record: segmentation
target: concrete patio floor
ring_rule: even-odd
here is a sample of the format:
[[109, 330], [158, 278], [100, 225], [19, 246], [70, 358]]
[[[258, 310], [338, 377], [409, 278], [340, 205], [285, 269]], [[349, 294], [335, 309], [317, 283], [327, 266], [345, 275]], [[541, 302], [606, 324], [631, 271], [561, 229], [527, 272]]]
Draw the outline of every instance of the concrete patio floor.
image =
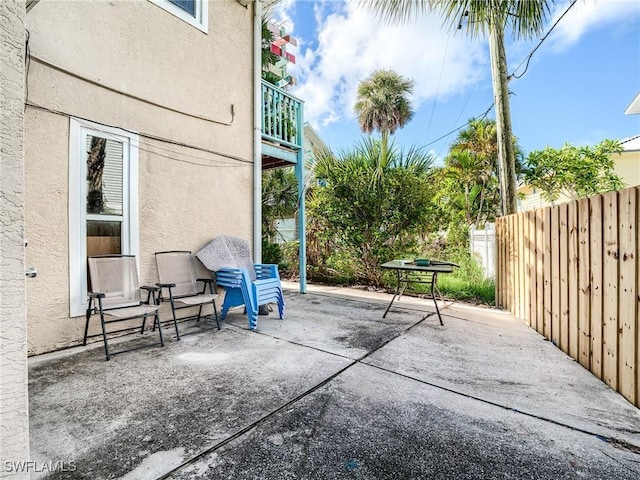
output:
[[275, 313], [259, 319], [258, 332], [250, 332], [241, 310], [230, 313], [221, 328], [185, 336], [178, 343], [165, 328], [165, 346], [121, 354], [106, 363], [101, 344], [30, 358], [29, 376], [31, 457], [38, 464], [61, 462], [70, 471], [36, 474], [33, 478], [142, 479], [298, 479], [305, 478], [404, 479], [567, 478], [640, 479], [640, 411], [531, 329], [504, 312], [451, 303], [443, 311], [444, 327], [433, 314], [422, 320], [424, 311], [433, 312], [433, 302], [403, 297], [383, 320], [382, 315], [391, 295], [310, 285], [306, 296], [287, 289], [286, 319], [281, 321]]

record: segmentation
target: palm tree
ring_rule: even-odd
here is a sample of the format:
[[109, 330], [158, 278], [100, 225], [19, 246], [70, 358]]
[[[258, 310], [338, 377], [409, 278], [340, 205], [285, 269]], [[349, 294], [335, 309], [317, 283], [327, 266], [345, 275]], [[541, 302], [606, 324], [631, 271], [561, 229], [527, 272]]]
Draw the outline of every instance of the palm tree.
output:
[[408, 97], [412, 92], [414, 85], [414, 81], [403, 77], [392, 70], [376, 70], [358, 85], [357, 98], [354, 108], [357, 115], [360, 127], [363, 132], [369, 134], [375, 131], [379, 131], [381, 135], [381, 153], [380, 158], [382, 162], [386, 162], [388, 150], [388, 139], [390, 135], [410, 121], [414, 113]]
[[502, 214], [516, 213], [516, 162], [513, 148], [508, 86], [506, 54], [504, 48], [504, 30], [508, 27], [516, 38], [526, 38], [541, 34], [546, 17], [550, 14], [550, 5], [554, 0], [366, 0], [359, 0], [362, 6], [389, 21], [404, 22], [429, 11], [435, 11], [442, 14], [451, 27], [461, 28], [462, 19], [466, 19], [466, 30], [472, 36], [482, 36], [489, 34], [497, 133], [499, 139], [498, 148]]
[[377, 188], [383, 180], [386, 173], [393, 169], [403, 169], [417, 176], [427, 175], [431, 172], [435, 159], [434, 155], [421, 147], [412, 146], [408, 149], [396, 148], [393, 142], [386, 151], [386, 157], [383, 161], [383, 153], [382, 140], [379, 141], [366, 136], [361, 142], [350, 149], [335, 155], [329, 150], [317, 152], [314, 174], [317, 179], [326, 180], [330, 178], [338, 172], [357, 172], [368, 177], [370, 188]]
[[[475, 220], [476, 226], [480, 223], [487, 193], [497, 170], [498, 156], [498, 147], [496, 127], [495, 121], [474, 119], [469, 122], [469, 126], [460, 132], [457, 139], [451, 146], [449, 155], [446, 160], [446, 164], [462, 181], [465, 191], [465, 203], [468, 208], [467, 212], [471, 212], [471, 194], [474, 186], [477, 186], [478, 198], [479, 203]], [[474, 221], [467, 217], [467, 223]]]
[[294, 216], [298, 209], [298, 190], [297, 179], [292, 168], [277, 168], [263, 172], [262, 181], [262, 230], [263, 236], [269, 239], [273, 238], [277, 233], [277, 229], [276, 224], [277, 220]]
[[496, 132], [496, 121], [474, 119], [469, 122], [469, 126], [460, 132], [457, 139], [452, 145], [446, 163], [454, 169], [466, 170], [471, 176], [470, 181], [464, 181], [466, 204], [470, 204], [469, 198], [471, 184], [477, 184], [479, 194], [479, 203], [475, 223], [479, 225], [486, 195], [498, 163], [498, 136]]
[[[366, 136], [359, 144], [335, 154], [329, 151], [319, 152], [314, 169], [315, 176], [322, 181], [322, 186], [314, 190], [311, 205], [310, 223], [314, 224], [310, 231], [309, 243], [314, 251], [314, 262], [322, 262], [322, 255], [338, 250], [348, 253], [356, 266], [355, 274], [368, 283], [381, 286], [383, 277], [379, 265], [387, 259], [406, 254], [413, 248], [419, 234], [424, 232], [432, 207], [433, 183], [432, 174], [434, 156], [423, 148], [400, 149], [390, 144], [387, 161], [379, 161], [382, 154], [381, 140]], [[323, 244], [331, 243], [329, 247], [322, 248]]]
[[[451, 144], [449, 154], [445, 161], [449, 177], [453, 177], [458, 184], [464, 188], [465, 217], [468, 225], [472, 223], [478, 225], [483, 224], [482, 220], [490, 221], [500, 210], [499, 198], [496, 194], [498, 185], [498, 140], [496, 122], [488, 119], [470, 119], [467, 127], [460, 132], [456, 140]], [[522, 172], [523, 154], [516, 137], [512, 137], [512, 147], [515, 154], [516, 173], [518, 177]]]
[[276, 64], [279, 58], [276, 54], [271, 51], [271, 44], [274, 40], [274, 36], [268, 25], [270, 20], [269, 16], [270, 14], [268, 10], [267, 12], [264, 12], [261, 20], [261, 34], [262, 38], [261, 45], [261, 55], [262, 77], [263, 79], [272, 84], [276, 85], [280, 78], [270, 70], [270, 66]]

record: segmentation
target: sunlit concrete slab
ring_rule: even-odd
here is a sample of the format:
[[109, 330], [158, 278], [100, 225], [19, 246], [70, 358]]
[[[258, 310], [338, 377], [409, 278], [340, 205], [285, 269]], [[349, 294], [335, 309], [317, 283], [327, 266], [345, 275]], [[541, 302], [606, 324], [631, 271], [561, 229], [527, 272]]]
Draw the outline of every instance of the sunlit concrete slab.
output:
[[[528, 327], [504, 312], [449, 303], [443, 310], [444, 327], [436, 320], [432, 300], [404, 299], [381, 319], [391, 295], [380, 292], [323, 289], [304, 294], [286, 290], [286, 317], [280, 321], [276, 311], [259, 318], [257, 333], [249, 330], [242, 309], [233, 310], [218, 329], [186, 335], [178, 343], [165, 328], [166, 346], [121, 354], [106, 363], [101, 345], [31, 358], [29, 375], [31, 452], [35, 462], [73, 462], [74, 471], [35, 474], [33, 478], [149, 479], [170, 478], [599, 478], [636, 479], [640, 474], [640, 421], [638, 410]], [[144, 340], [149, 334], [124, 340], [128, 345]]]
[[202, 455], [168, 477], [183, 480], [195, 478], [274, 479], [290, 478], [439, 479], [529, 479], [603, 478], [632, 479], [638, 470], [634, 465], [638, 455], [610, 445], [595, 437], [442, 390], [362, 364], [357, 364], [323, 387], [306, 397], [286, 411], [274, 416], [231, 443]]

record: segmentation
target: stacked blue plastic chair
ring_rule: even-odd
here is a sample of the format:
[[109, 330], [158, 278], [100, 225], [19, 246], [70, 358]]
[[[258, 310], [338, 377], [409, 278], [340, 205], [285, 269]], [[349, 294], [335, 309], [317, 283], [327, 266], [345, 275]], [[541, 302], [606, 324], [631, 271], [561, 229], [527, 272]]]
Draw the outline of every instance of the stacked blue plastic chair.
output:
[[222, 235], [215, 238], [196, 254], [202, 263], [215, 274], [217, 285], [226, 289], [220, 318], [224, 320], [230, 308], [245, 305], [249, 328], [253, 330], [257, 329], [259, 309], [260, 306], [272, 303], [277, 303], [280, 320], [284, 318], [285, 303], [277, 264], [254, 264], [252, 260], [249, 245], [246, 240], [235, 237]]
[[248, 320], [249, 328], [253, 330], [257, 329], [259, 306], [271, 303], [277, 303], [280, 320], [284, 318], [285, 304], [277, 264], [254, 264], [257, 278], [251, 282], [248, 270], [243, 268], [223, 268], [215, 272], [217, 285], [225, 288], [225, 295], [220, 318], [224, 319], [229, 309], [238, 306], [245, 305]]

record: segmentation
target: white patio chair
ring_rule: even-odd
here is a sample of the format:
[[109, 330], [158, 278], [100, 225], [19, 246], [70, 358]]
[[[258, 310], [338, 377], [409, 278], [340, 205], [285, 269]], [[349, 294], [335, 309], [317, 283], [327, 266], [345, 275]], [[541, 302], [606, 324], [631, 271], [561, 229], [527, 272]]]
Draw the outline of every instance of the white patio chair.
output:
[[[155, 253], [156, 263], [160, 281], [157, 285], [161, 289], [158, 297], [159, 301], [170, 301], [177, 340], [181, 340], [178, 328], [178, 321], [195, 319], [199, 322], [202, 317], [203, 307], [208, 304], [212, 305], [218, 330], [220, 329], [217, 308], [215, 300], [219, 296], [215, 291], [215, 280], [211, 278], [197, 278], [193, 257], [190, 251], [164, 251]], [[176, 310], [199, 306], [197, 315], [189, 315], [181, 318], [177, 317]], [[210, 289], [207, 294], [207, 285]]]
[[[88, 307], [86, 313], [86, 321], [83, 345], [86, 345], [88, 338], [102, 336], [107, 360], [114, 355], [130, 351], [157, 345], [164, 346], [158, 313], [159, 306], [155, 303], [155, 292], [159, 289], [154, 286], [139, 286], [135, 257], [130, 255], [102, 255], [88, 257], [88, 263], [91, 285]], [[151, 316], [155, 319], [153, 328], [158, 327], [159, 341], [152, 344], [148, 344], [114, 352], [110, 350], [108, 343], [108, 337], [114, 334], [133, 330], [133, 327], [107, 331], [107, 324], [142, 318], [140, 333], [143, 335], [146, 319]], [[92, 314], [99, 314], [102, 333], [98, 334], [88, 335], [89, 325]], [[147, 299], [143, 303], [140, 293], [141, 289], [147, 291]]]

